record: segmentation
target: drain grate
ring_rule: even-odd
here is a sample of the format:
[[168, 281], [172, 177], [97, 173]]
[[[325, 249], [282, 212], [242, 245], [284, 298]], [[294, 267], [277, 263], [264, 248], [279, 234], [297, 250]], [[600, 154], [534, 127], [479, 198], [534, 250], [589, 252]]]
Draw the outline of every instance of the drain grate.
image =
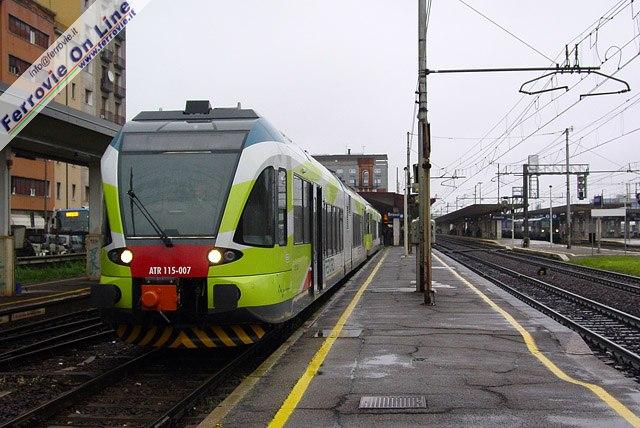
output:
[[363, 396], [360, 400], [359, 408], [364, 409], [411, 409], [426, 408], [427, 406], [425, 396]]

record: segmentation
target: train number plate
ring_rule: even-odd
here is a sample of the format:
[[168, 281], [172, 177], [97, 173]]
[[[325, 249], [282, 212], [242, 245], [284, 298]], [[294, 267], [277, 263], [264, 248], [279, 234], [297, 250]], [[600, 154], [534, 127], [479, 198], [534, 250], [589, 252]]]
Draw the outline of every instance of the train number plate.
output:
[[148, 275], [188, 275], [191, 273], [192, 267], [190, 266], [150, 266]]

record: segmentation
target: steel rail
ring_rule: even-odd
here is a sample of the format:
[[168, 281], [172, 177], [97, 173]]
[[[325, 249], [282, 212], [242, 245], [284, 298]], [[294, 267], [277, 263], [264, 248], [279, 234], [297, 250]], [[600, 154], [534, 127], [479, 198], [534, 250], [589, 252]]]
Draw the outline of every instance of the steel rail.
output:
[[485, 271], [459, 258], [467, 258], [487, 267], [536, 285], [549, 291], [558, 296], [582, 305], [588, 308], [595, 310], [602, 315], [619, 321], [635, 329], [640, 333], [640, 319], [631, 315], [551, 285], [509, 269], [467, 254], [458, 254], [457, 260], [476, 273], [494, 283], [516, 297], [568, 327], [578, 332], [584, 339], [613, 354], [619, 360], [638, 370], [640, 369], [640, 355], [630, 350], [599, 333], [594, 331], [572, 319], [570, 314], [562, 314], [549, 306], [522, 292], [511, 286], [504, 283]]
[[176, 423], [192, 406], [199, 399], [208, 391], [226, 380], [229, 375], [233, 374], [234, 370], [240, 367], [256, 354], [264, 350], [265, 347], [272, 345], [277, 342], [276, 337], [283, 332], [281, 327], [271, 331], [257, 343], [229, 362], [217, 372], [210, 376], [188, 395], [165, 412], [152, 423], [149, 427], [159, 428], [161, 427], [174, 426]]
[[31, 426], [44, 422], [47, 418], [58, 412], [63, 410], [73, 404], [74, 400], [84, 396], [88, 393], [100, 388], [105, 388], [115, 383], [119, 380], [129, 371], [159, 352], [156, 348], [137, 357], [133, 358], [114, 368], [39, 406], [1, 425], [0, 428], [12, 427]]
[[70, 345], [100, 337], [113, 333], [113, 330], [102, 331], [97, 333], [68, 341], [61, 341], [75, 336], [93, 331], [100, 328], [104, 328], [106, 326], [101, 322], [65, 333], [40, 341], [11, 350], [5, 352], [0, 355], [0, 363], [8, 362], [12, 362], [55, 350], [66, 347]]
[[56, 316], [33, 322], [6, 329], [0, 329], [0, 342], [5, 337], [25, 331], [34, 328], [38, 328], [42, 326], [47, 326], [53, 323], [77, 317], [97, 315], [99, 310], [92, 308]]
[[70, 254], [51, 255], [41, 256], [34, 256], [18, 257], [16, 264], [19, 266], [23, 266], [27, 265], [31, 266], [42, 265], [57, 263], [62, 263], [72, 261], [82, 260], [86, 259], [86, 253], [72, 253]]

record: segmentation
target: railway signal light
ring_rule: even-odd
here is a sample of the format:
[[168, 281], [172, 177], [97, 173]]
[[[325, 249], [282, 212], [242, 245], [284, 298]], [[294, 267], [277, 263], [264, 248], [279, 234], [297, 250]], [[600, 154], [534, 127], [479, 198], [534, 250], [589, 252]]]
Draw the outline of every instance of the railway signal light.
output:
[[578, 175], [577, 178], [577, 190], [578, 200], [582, 200], [586, 199], [587, 195], [587, 179], [586, 175]]

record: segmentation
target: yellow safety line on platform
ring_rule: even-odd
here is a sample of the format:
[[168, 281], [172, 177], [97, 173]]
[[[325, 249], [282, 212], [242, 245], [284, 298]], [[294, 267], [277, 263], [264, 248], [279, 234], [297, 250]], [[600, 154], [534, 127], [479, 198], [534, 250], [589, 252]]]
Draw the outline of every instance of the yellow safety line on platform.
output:
[[87, 288], [83, 288], [70, 291], [47, 295], [28, 299], [18, 300], [11, 302], [4, 303], [0, 304], [0, 307], [13, 306], [20, 306], [22, 303], [38, 301], [39, 300], [51, 300], [51, 298], [67, 295], [74, 294], [82, 294], [82, 292], [90, 291], [88, 287]]
[[515, 318], [457, 272], [440, 258], [434, 254], [433, 257], [441, 263], [451, 272], [480, 297], [495, 311], [501, 315], [512, 327], [520, 333], [530, 353], [536, 357], [544, 366], [558, 378], [569, 383], [584, 387], [592, 392], [629, 423], [636, 428], [640, 427], [640, 418], [603, 388], [597, 385], [578, 380], [570, 376], [552, 362], [544, 353], [540, 351], [534, 339], [531, 335]]
[[267, 427], [283, 427], [301, 400], [312, 380], [321, 366], [350, 316], [367, 288], [377, 273], [387, 255], [386, 251], [371, 273], [360, 287], [355, 295], [334, 326], [330, 334], [325, 340], [308, 365], [306, 369], [274, 417]]

